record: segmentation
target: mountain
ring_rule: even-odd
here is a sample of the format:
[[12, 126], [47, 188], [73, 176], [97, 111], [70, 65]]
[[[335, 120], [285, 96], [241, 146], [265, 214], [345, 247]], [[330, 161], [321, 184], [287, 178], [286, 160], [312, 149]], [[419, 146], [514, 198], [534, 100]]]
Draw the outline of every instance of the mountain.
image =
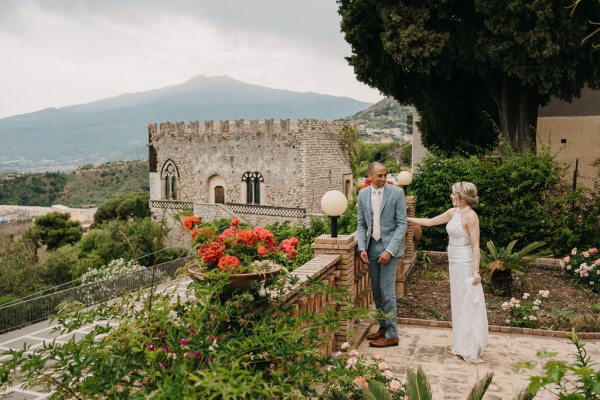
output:
[[137, 93], [130, 93], [85, 104], [59, 108], [51, 108], [32, 113], [0, 119], [0, 171], [38, 171], [71, 170], [80, 165], [115, 160], [134, 160], [147, 156], [147, 125], [152, 122], [222, 120], [247, 119], [290, 119], [293, 123], [297, 118], [340, 119], [364, 109], [371, 104], [344, 97], [339, 97], [309, 92], [303, 93], [265, 87], [244, 83], [225, 76], [213, 77], [197, 76], [181, 84]]
[[385, 140], [402, 141], [410, 140], [413, 130], [412, 126], [413, 120], [413, 115], [416, 111], [415, 107], [402, 105], [390, 97], [386, 97], [378, 102], [344, 119], [356, 123], [358, 130], [358, 134], [360, 139], [368, 141], [377, 141]]

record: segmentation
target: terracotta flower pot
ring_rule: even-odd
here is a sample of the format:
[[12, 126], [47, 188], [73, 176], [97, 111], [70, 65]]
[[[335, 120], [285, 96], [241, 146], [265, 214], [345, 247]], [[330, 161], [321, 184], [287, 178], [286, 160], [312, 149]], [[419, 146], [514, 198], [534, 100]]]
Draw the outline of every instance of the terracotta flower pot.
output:
[[[267, 271], [256, 272], [252, 273], [230, 274], [228, 278], [230, 282], [225, 288], [226, 291], [232, 291], [237, 289], [249, 291], [258, 288], [263, 281], [266, 284], [271, 283], [274, 279], [282, 270], [282, 266], [277, 266]], [[189, 268], [188, 272], [191, 278], [197, 281], [209, 281], [210, 279], [208, 275], [193, 268]]]

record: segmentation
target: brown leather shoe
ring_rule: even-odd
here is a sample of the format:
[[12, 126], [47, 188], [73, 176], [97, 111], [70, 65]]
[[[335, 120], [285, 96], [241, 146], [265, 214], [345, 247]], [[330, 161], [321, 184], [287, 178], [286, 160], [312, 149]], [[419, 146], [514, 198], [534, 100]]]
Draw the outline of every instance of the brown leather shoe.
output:
[[399, 338], [384, 338], [386, 337], [369, 342], [369, 345], [373, 347], [381, 347], [398, 346], [399, 342]]
[[366, 336], [366, 339], [369, 340], [375, 340], [380, 339], [385, 337], [386, 328], [380, 328], [379, 330]]

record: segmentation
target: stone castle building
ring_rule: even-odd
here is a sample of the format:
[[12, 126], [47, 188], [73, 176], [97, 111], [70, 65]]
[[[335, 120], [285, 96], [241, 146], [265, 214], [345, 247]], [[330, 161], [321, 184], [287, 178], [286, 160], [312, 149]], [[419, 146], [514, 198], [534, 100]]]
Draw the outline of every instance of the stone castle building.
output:
[[245, 120], [222, 121], [218, 124], [208, 121], [202, 126], [196, 120], [189, 124], [168, 122], [149, 125], [150, 207], [154, 220], [164, 219], [171, 228], [170, 239], [177, 243], [183, 232], [180, 221], [183, 216], [193, 214], [205, 219], [234, 217], [255, 225], [281, 221], [300, 222], [312, 214], [321, 214], [320, 200], [325, 191], [336, 189], [350, 196], [353, 188], [353, 178], [349, 160], [342, 143], [341, 123], [320, 120], [304, 119], [292, 125], [288, 119], [277, 122], [272, 120], [243, 122]]

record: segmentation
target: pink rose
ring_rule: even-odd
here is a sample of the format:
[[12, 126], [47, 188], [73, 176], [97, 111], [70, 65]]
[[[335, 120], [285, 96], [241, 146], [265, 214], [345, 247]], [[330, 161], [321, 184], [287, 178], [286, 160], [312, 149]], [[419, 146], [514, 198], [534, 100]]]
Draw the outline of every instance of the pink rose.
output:
[[401, 389], [401, 384], [397, 379], [396, 381], [395, 379], [391, 381], [389, 387], [391, 391], [395, 392]]

